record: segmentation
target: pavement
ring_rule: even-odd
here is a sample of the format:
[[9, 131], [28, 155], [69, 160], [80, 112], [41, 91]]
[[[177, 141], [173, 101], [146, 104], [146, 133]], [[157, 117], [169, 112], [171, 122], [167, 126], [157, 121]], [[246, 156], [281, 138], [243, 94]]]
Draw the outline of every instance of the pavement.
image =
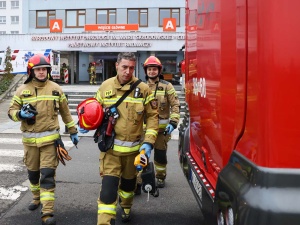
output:
[[[20, 122], [15, 122], [9, 119], [8, 114], [7, 114], [11, 100], [12, 99], [0, 99], [0, 135], [3, 134], [21, 134], [20, 127]], [[99, 87], [99, 85], [79, 84], [61, 84], [61, 86], [64, 92], [78, 92], [79, 90], [83, 92], [91, 92], [91, 97], [95, 94]], [[67, 130], [63, 121], [62, 120], [61, 116], [59, 116], [60, 132], [61, 136], [70, 136], [67, 132]], [[171, 139], [176, 140], [178, 140], [179, 133], [177, 128], [172, 132]], [[94, 132], [90, 131], [89, 133], [85, 134], [78, 133], [79, 136], [93, 136]], [[78, 120], [78, 119], [77, 115], [72, 115], [72, 116], [74, 120], [76, 124]]]

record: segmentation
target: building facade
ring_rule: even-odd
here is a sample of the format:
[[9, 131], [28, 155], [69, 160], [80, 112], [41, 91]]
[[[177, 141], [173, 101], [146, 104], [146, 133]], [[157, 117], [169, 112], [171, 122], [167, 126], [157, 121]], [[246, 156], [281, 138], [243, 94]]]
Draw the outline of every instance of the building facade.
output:
[[22, 19], [21, 21], [22, 15], [22, 1], [16, 0], [1, 0], [0, 3], [0, 35], [7, 34], [21, 34], [22, 32]]
[[[163, 72], [167, 74], [175, 74], [178, 70], [177, 65], [183, 58], [183, 53], [178, 50], [184, 45], [185, 0], [153, 0], [149, 1], [127, 0], [103, 0], [99, 1], [91, 0], [80, 1], [76, 0], [23, 0], [19, 2], [21, 13], [19, 34], [1, 34], [0, 50], [5, 50], [9, 45], [12, 50], [17, 49], [30, 51], [34, 50], [53, 49], [61, 52], [60, 64], [66, 63], [69, 67], [71, 83], [89, 81], [88, 66], [91, 61], [96, 63], [97, 80], [102, 81], [116, 74], [115, 65], [117, 54], [122, 51], [136, 52], [138, 60], [135, 75], [143, 80], [145, 76], [142, 65], [146, 58], [152, 55], [158, 56], [163, 65]], [[6, 0], [6, 5], [19, 1]]]

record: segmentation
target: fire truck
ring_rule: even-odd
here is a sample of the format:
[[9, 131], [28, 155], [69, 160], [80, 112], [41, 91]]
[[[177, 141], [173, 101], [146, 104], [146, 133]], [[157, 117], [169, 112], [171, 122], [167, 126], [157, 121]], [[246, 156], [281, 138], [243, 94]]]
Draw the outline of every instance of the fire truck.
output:
[[283, 1], [271, 0], [186, 0], [185, 82], [185, 96], [187, 105], [183, 121], [179, 128], [179, 143], [178, 152], [180, 164], [205, 219], [206, 224], [231, 225], [299, 225], [300, 221], [300, 43], [300, 10], [300, 0]]
[[[16, 49], [11, 51], [11, 62], [13, 70], [11, 73], [14, 74], [26, 74], [27, 72], [27, 65], [29, 58], [36, 54], [42, 54], [47, 57], [49, 58], [52, 67], [51, 74], [52, 78], [55, 80], [59, 80], [60, 78], [60, 53], [61, 52], [50, 49], [40, 50], [39, 51], [35, 50], [31, 51], [25, 50], [18, 50]], [[0, 51], [0, 74], [3, 74], [5, 69], [5, 63], [6, 51]]]

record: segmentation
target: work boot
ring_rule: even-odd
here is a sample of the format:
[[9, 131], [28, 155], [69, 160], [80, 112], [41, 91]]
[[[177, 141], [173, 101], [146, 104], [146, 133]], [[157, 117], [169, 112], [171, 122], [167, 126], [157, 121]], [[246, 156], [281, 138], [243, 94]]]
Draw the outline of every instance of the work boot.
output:
[[40, 204], [40, 201], [38, 200], [34, 200], [31, 202], [30, 203], [28, 206], [28, 209], [32, 211], [38, 208]]
[[136, 194], [134, 195], [141, 195], [142, 184], [137, 184], [137, 185], [136, 189], [134, 193]]
[[30, 211], [36, 210], [39, 206], [40, 204], [40, 197], [34, 197], [32, 201], [29, 203], [28, 208]]
[[122, 222], [125, 223], [129, 222], [131, 219], [131, 214], [130, 216], [131, 210], [130, 208], [122, 208], [122, 213], [121, 218], [122, 216]]
[[165, 186], [165, 180], [163, 179], [157, 179], [157, 187], [160, 188], [164, 188]]
[[56, 221], [54, 216], [46, 215], [48, 216], [43, 216], [42, 219], [42, 225], [56, 225]]

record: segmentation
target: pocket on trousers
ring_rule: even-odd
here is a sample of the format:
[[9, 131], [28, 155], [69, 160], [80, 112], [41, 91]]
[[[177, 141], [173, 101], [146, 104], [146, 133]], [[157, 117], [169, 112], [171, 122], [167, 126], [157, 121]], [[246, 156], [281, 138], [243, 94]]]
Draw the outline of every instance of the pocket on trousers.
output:
[[99, 163], [99, 170], [100, 176], [103, 176], [104, 168], [104, 161], [103, 163], [106, 153], [104, 152], [100, 152]]
[[27, 163], [28, 151], [25, 147], [24, 150], [23, 163], [24, 163], [26, 167], [28, 167]]

